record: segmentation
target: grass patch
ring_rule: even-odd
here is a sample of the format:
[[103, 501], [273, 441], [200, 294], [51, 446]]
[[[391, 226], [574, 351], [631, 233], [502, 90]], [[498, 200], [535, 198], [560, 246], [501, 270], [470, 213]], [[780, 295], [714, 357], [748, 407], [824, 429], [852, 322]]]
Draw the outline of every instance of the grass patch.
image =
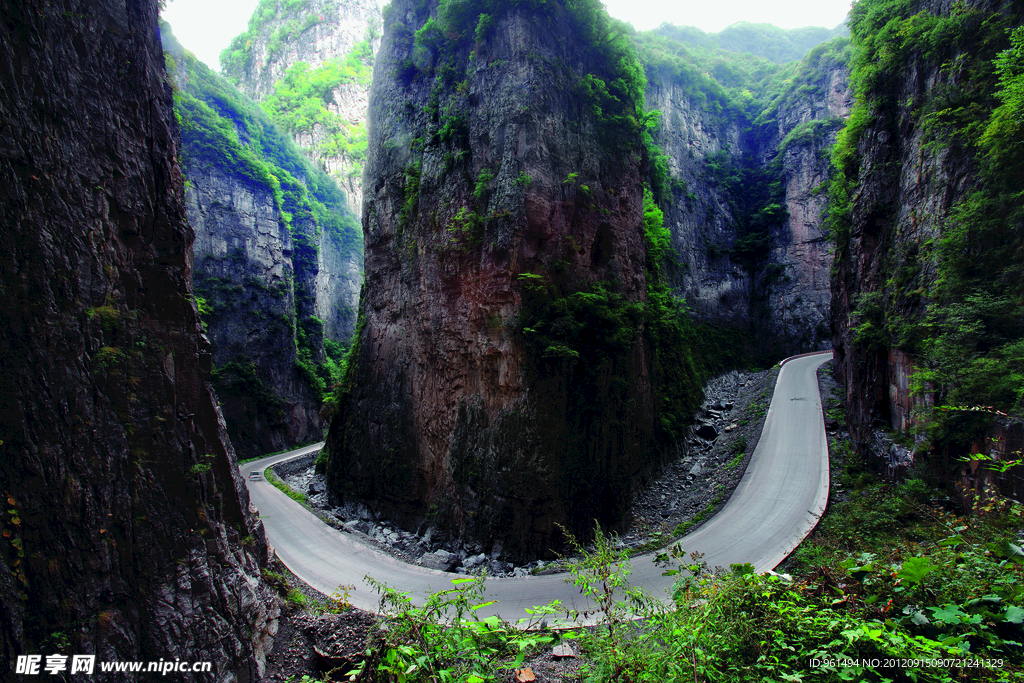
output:
[[639, 555], [666, 547], [671, 537], [660, 531], [653, 533], [647, 541], [635, 548], [631, 548], [626, 551], [629, 556]]
[[304, 608], [308, 603], [308, 599], [302, 592], [295, 588], [292, 588], [287, 591], [286, 599], [291, 606], [299, 608]]
[[730, 471], [736, 469], [740, 464], [746, 455], [746, 452], [740, 452], [735, 455], [731, 460], [724, 465], [725, 469], [730, 470]]
[[764, 403], [760, 401], [753, 401], [748, 408], [750, 415], [755, 419], [760, 419], [766, 415], [768, 407], [767, 403]]
[[292, 499], [304, 505], [308, 505], [308, 497], [303, 493], [294, 491], [285, 483], [279, 479], [268, 469], [265, 474], [267, 481], [284, 493]]
[[729, 446], [729, 453], [734, 456], [731, 460], [724, 465], [725, 469], [730, 470], [734, 470], [739, 466], [746, 454], [748, 443], [745, 436], [740, 436]]

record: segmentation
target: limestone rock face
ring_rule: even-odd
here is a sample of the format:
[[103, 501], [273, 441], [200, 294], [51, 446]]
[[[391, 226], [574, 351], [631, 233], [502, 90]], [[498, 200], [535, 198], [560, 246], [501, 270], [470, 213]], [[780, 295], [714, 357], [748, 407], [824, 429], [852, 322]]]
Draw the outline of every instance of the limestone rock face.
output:
[[[217, 168], [197, 162], [187, 162], [184, 167], [191, 183], [186, 193], [186, 209], [196, 234], [194, 278], [217, 308], [209, 318], [207, 331], [213, 346], [213, 366], [220, 368], [232, 362], [251, 363], [253, 373], [275, 397], [272, 406], [262, 405], [253, 392], [222, 391], [219, 396], [237, 451], [246, 458], [319, 439], [325, 429], [319, 414], [320, 407], [307, 382], [297, 373], [295, 365], [296, 348], [292, 325], [296, 316], [295, 267], [292, 258], [294, 243], [267, 188], [239, 180]], [[317, 303], [325, 309], [330, 298], [326, 290]], [[355, 321], [348, 319], [349, 335]]]
[[[234, 74], [239, 80], [239, 88], [252, 99], [261, 100], [273, 92], [273, 86], [294, 63], [303, 62], [315, 67], [330, 59], [346, 56], [356, 44], [366, 39], [369, 25], [380, 26], [380, 11], [375, 0], [310, 0], [293, 13], [279, 8], [277, 14], [263, 21], [251, 47], [251, 58], [240, 73]], [[283, 40], [272, 39], [290, 22], [310, 25]], [[250, 21], [259, 21], [259, 15], [255, 15]]]
[[[928, 360], [914, 356], [913, 347], [922, 348], [920, 337], [939, 346], [939, 324], [922, 325], [933, 304], [941, 309], [941, 302], [932, 300], [938, 272], [943, 237], [970, 220], [956, 215], [957, 205], [981, 190], [984, 179], [973, 145], [964, 144], [967, 126], [985, 127], [992, 109], [1000, 104], [993, 95], [996, 85], [989, 72], [967, 69], [949, 71], [942, 63], [949, 54], [991, 62], [1004, 47], [1005, 35], [985, 36], [989, 26], [1020, 26], [1022, 9], [1015, 3], [992, 0], [969, 0], [961, 6], [942, 0], [925, 0], [913, 12], [941, 16], [972, 16], [960, 29], [964, 34], [950, 36], [936, 46], [933, 58], [915, 51], [897, 70], [882, 74], [886, 89], [872, 92], [874, 117], [862, 128], [850, 161], [852, 178], [848, 216], [841, 224], [832, 281], [833, 337], [837, 378], [844, 382], [847, 414], [853, 436], [861, 447], [873, 441], [875, 429], [906, 429], [915, 425], [914, 412], [928, 406], [934, 395], [924, 392], [911, 395], [912, 376]], [[952, 128], [933, 135], [926, 116], [957, 97], [973, 103]], [[975, 255], [997, 245], [967, 242], [962, 253]], [[958, 325], [966, 336], [972, 325], [982, 325], [967, 313]], [[970, 74], [991, 79], [981, 94]], [[982, 488], [981, 484], [957, 482], [959, 490]], [[871, 322], [874, 334], [861, 334], [857, 329]], [[972, 452], [987, 451], [989, 443], [979, 443]], [[1016, 229], [1007, 222], [1007, 236]], [[972, 405], [987, 400], [971, 398]]]
[[[0, 147], [0, 318], [0, 485], [4, 498], [0, 583], [0, 678], [12, 681], [15, 656], [29, 652], [96, 654], [99, 661], [175, 659], [212, 662], [217, 680], [257, 681], [276, 628], [277, 604], [259, 577], [269, 553], [261, 523], [252, 511], [210, 382], [210, 343], [202, 333], [192, 292], [192, 230], [186, 217], [176, 127], [157, 26], [157, 3], [65, 0], [40, 4], [3, 0], [0, 9], [0, 106], [5, 118]], [[209, 674], [178, 674], [182, 680], [209, 680]]]
[[350, 339], [355, 328], [356, 320], [355, 313], [358, 307], [363, 275], [362, 251], [345, 245], [332, 233], [323, 230], [318, 239], [318, 263], [314, 294], [316, 315], [324, 324], [324, 335], [332, 340], [346, 341]]
[[625, 306], [646, 300], [641, 148], [638, 134], [617, 141], [622, 148], [602, 144], [594, 114], [572, 89], [582, 76], [601, 69], [562, 15], [538, 16], [512, 8], [497, 19], [486, 40], [454, 58], [458, 84], [435, 99], [433, 68], [443, 68], [439, 54], [414, 53], [412, 35], [429, 17], [411, 2], [396, 0], [377, 60], [369, 114], [370, 151], [363, 216], [366, 274], [360, 309], [362, 330], [340, 410], [330, 429], [328, 480], [335, 495], [365, 499], [376, 512], [410, 528], [429, 526], [472, 545], [502, 538], [509, 556], [545, 552], [559, 539], [556, 521], [584, 535], [598, 518], [607, 525], [622, 522], [638, 476], [652, 465], [652, 393], [647, 351], [640, 334], [626, 341], [619, 358], [595, 370], [594, 391], [581, 393], [576, 377], [600, 358], [558, 359], [558, 348], [531, 355], [524, 323], [531, 294], [548, 285], [589, 292], [598, 281], [610, 283]]
[[[245, 57], [225, 63], [227, 75], [247, 95], [257, 101], [263, 101], [274, 92], [274, 86], [292, 66], [300, 62], [315, 68], [331, 60], [344, 60], [358, 43], [369, 40], [372, 54], [376, 52], [380, 43], [381, 14], [376, 0], [311, 0], [294, 8], [280, 4], [264, 18], [259, 7], [250, 21], [250, 27], [256, 29], [243, 45], [233, 43], [230, 49], [237, 49]], [[362, 161], [336, 149], [332, 142], [333, 133], [317, 122], [308, 128], [293, 132], [296, 143], [318, 160], [344, 191], [352, 210], [358, 215], [362, 206]], [[347, 125], [365, 127], [370, 83], [356, 80], [341, 83], [324, 96], [327, 109]]]
[[[648, 74], [647, 107], [662, 113], [654, 139], [667, 156], [674, 194], [665, 209], [665, 224], [670, 228], [679, 265], [671, 273], [674, 288], [701, 319], [755, 329], [764, 343], [783, 355], [827, 347], [831, 342], [829, 324], [831, 254], [821, 229], [827, 202], [825, 188], [830, 172], [829, 151], [854, 102], [846, 63], [824, 48], [815, 48], [800, 64], [800, 88], [785, 94], [766, 116], [768, 123], [753, 122], [737, 111], [725, 114], [707, 106], [702, 93], [690, 84], [680, 84], [658, 72]], [[745, 187], [731, 188], [719, 181], [710, 169], [712, 163], [739, 169], [771, 169], [784, 189], [779, 201], [785, 217], [771, 233], [769, 252], [753, 272], [730, 252], [741, 236], [743, 223], [751, 218], [743, 215]]]
[[709, 176], [705, 164], [710, 156], [721, 153], [727, 154], [735, 165], [741, 163], [745, 151], [749, 154], [749, 145], [744, 138], [742, 121], [713, 116], [693, 99], [692, 92], [664, 78], [650, 79], [646, 94], [647, 108], [662, 111], [661, 124], [655, 140], [668, 157], [671, 176], [685, 183], [686, 191], [677, 192], [665, 210], [665, 224], [672, 233], [674, 247], [679, 259], [679, 268], [672, 273], [675, 287], [701, 318], [744, 324], [749, 321], [750, 282], [748, 274], [726, 256], [716, 255], [711, 245], [728, 245], [735, 240], [737, 217], [726, 192]]
[[[822, 229], [828, 202], [827, 186], [831, 173], [830, 150], [854, 103], [847, 64], [837, 64], [824, 55], [815, 64], [814, 86], [797, 99], [789, 100], [778, 112], [778, 145], [782, 145], [782, 173], [788, 217], [773, 246], [769, 262], [781, 270], [781, 279], [769, 289], [770, 323], [776, 336], [793, 352], [828, 348], [831, 344], [831, 302], [830, 273], [832, 262], [831, 244]], [[785, 144], [786, 138], [801, 126], [817, 126], [818, 130], [804, 139]]]
[[194, 282], [203, 320], [213, 345], [214, 380], [233, 443], [240, 456], [250, 457], [321, 439], [325, 426], [321, 413], [321, 388], [309, 375], [326, 360], [323, 341], [347, 342], [353, 333], [361, 274], [361, 246], [358, 226], [348, 211], [343, 198], [325, 174], [315, 169], [273, 124], [257, 105], [238, 93], [180, 46], [164, 25], [163, 39], [179, 94], [176, 106], [183, 128], [182, 166], [187, 178], [186, 209], [196, 233]]

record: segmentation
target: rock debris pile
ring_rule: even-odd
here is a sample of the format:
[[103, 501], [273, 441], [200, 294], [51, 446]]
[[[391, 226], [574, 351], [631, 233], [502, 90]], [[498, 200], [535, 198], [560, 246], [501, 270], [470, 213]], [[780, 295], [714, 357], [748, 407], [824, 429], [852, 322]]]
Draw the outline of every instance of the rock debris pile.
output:
[[[664, 467], [659, 477], [641, 489], [635, 501], [631, 524], [618, 539], [620, 549], [651, 549], [685, 532], [692, 531], [722, 506], [740, 480], [758, 440], [774, 386], [777, 369], [755, 373], [730, 372], [712, 380], [705, 386], [705, 401], [692, 426], [682, 457]], [[433, 527], [427, 526], [416, 533], [399, 529], [385, 521], [374, 518], [364, 505], [353, 503], [337, 506], [330, 500], [324, 475], [315, 472], [315, 453], [277, 466], [275, 471], [292, 489], [306, 494], [309, 503], [321, 518], [339, 530], [358, 535], [399, 559], [432, 569], [460, 574], [474, 574], [485, 570], [490, 576], [522, 576], [560, 570], [560, 563], [537, 560], [524, 565], [515, 565], [502, 559], [501, 543], [496, 543], [490, 554], [474, 543], [459, 545], [436, 538]]]

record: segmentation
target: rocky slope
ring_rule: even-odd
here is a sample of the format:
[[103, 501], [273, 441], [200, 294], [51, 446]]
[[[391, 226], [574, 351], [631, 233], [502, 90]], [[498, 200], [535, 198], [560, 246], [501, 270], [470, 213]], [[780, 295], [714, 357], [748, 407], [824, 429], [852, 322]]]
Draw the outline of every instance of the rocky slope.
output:
[[[374, 0], [304, 0], [300, 2], [263, 0], [254, 12], [246, 32], [234, 39], [220, 59], [226, 76], [248, 96], [267, 105], [269, 110], [294, 138], [339, 184], [357, 215], [362, 206], [362, 170], [365, 157], [365, 123], [373, 55], [379, 46], [381, 20], [379, 8]], [[319, 115], [308, 116], [311, 102]]]
[[[612, 131], [572, 86], [588, 73], [612, 83], [614, 70], [572, 17], [557, 6], [542, 16], [514, 8], [495, 16], [479, 40], [449, 40], [426, 9], [396, 1], [387, 20], [370, 105], [370, 155], [366, 172], [374, 188], [363, 204], [367, 278], [360, 309], [362, 330], [337, 418], [330, 429], [328, 477], [336, 495], [361, 498], [407, 528], [427, 527], [489, 545], [500, 536], [509, 555], [544, 552], [559, 535], [556, 522], [584, 534], [597, 518], [610, 525], [622, 522], [636, 479], [658, 461], [651, 348], [640, 324], [647, 287], [640, 139], [635, 125]], [[477, 15], [460, 19], [472, 36]]]
[[[0, 2], [0, 100], [5, 126], [0, 142], [0, 241], [4, 254], [0, 274], [0, 447], [3, 457], [0, 484], [5, 500], [0, 547], [5, 569], [0, 574], [0, 677], [11, 682], [17, 654], [96, 654], [98, 661], [175, 659], [212, 662], [217, 680], [257, 681], [276, 628], [277, 605], [259, 578], [268, 550], [260, 522], [252, 512], [210, 381], [210, 343], [202, 333], [191, 286], [193, 233], [186, 216], [181, 172], [177, 163], [178, 136], [157, 28], [157, 2], [31, 2]], [[178, 673], [181, 680], [209, 680], [209, 674]]]
[[194, 277], [204, 323], [213, 345], [214, 380], [234, 445], [241, 455], [249, 457], [320, 439], [325, 428], [320, 413], [324, 392], [337, 378], [341, 344], [353, 334], [361, 273], [361, 241], [358, 228], [330, 179], [310, 165], [258, 108], [184, 50], [165, 29], [165, 42], [177, 91], [177, 111], [183, 126], [183, 167], [187, 177], [186, 202], [188, 216], [196, 232]]
[[[877, 428], [916, 431], [917, 459], [929, 462], [966, 493], [992, 484], [993, 472], [957, 463], [953, 458], [968, 452], [991, 454], [980, 458], [1009, 459], [1021, 443], [1020, 429], [1007, 414], [1019, 409], [1020, 341], [1024, 336], [1020, 315], [1020, 180], [1016, 153], [1009, 152], [1024, 136], [1009, 114], [1012, 101], [1005, 90], [1020, 76], [1024, 53], [1011, 50], [1010, 30], [1021, 24], [1020, 10], [1013, 3], [978, 0], [956, 4], [935, 0], [904, 4], [875, 0], [855, 6], [851, 34], [861, 51], [854, 72], [858, 104], [836, 150], [839, 175], [832, 185], [831, 229], [836, 239], [836, 266], [832, 281], [836, 374], [843, 381], [851, 431], [862, 448], [869, 445]], [[930, 410], [932, 405], [992, 406], [970, 412]], [[1011, 493], [1020, 488], [1021, 481], [1011, 473], [1001, 479]], [[902, 455], [885, 463], [892, 472], [909, 464]]]

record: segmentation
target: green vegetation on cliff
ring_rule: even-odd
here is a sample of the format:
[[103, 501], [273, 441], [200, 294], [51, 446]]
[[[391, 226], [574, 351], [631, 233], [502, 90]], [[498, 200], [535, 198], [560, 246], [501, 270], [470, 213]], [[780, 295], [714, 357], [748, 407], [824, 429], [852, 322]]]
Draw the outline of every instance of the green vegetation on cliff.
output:
[[[582, 288], [565, 276], [569, 262], [553, 261], [547, 273], [519, 275], [523, 297], [522, 330], [536, 377], [566, 381], [570, 432], [549, 437], [573, 443], [573, 434], [586, 436], [601, 432], [590, 420], [603, 420], [601, 406], [631, 405], [627, 391], [632, 349], [641, 333], [651, 358], [656, 431], [662, 448], [680, 442], [703, 396], [702, 383], [708, 376], [730, 364], [729, 354], [702, 342], [698, 327], [691, 319], [685, 306], [672, 295], [665, 279], [665, 262], [673, 260], [670, 231], [663, 225], [663, 215], [654, 198], [657, 192], [665, 202], [671, 198], [665, 158], [647, 131], [657, 125], [658, 112], [646, 112], [644, 97], [647, 80], [631, 27], [610, 17], [597, 0], [582, 0], [560, 4], [535, 0], [507, 3], [483, 0], [457, 2], [451, 0], [441, 3], [438, 22], [431, 18], [414, 34], [414, 45], [430, 49], [436, 58], [428, 70], [417, 65], [416, 55], [400, 70], [408, 80], [435, 75], [435, 110], [446, 130], [458, 116], [441, 107], [441, 87], [461, 71], [455, 67], [455, 50], [475, 50], [505, 11], [520, 6], [542, 15], [564, 11], [576, 37], [592, 51], [594, 70], [580, 78], [575, 90], [597, 122], [601, 142], [612, 155], [642, 148], [650, 161], [652, 189], [644, 189], [644, 223], [648, 249], [646, 302], [630, 302], [620, 292], [618, 282], [601, 281]], [[586, 471], [586, 444], [580, 443], [580, 469]], [[566, 183], [579, 183], [571, 174]], [[578, 185], [586, 197], [587, 185]], [[477, 199], [483, 189], [477, 182]]]
[[[346, 28], [353, 19], [350, 6], [343, 17], [338, 0], [319, 2], [308, 0], [262, 0], [250, 19], [248, 30], [236, 37], [221, 55], [221, 69], [229, 80], [260, 99], [260, 105], [273, 121], [302, 145], [304, 152], [321, 168], [327, 170], [340, 186], [358, 195], [366, 155], [367, 135], [363, 112], [350, 109], [365, 100], [372, 74], [374, 41], [380, 37], [380, 23], [375, 11], [362, 4], [354, 10], [368, 12], [364, 41], [355, 44], [344, 56], [316, 55], [311, 37], [347, 40]], [[296, 50], [300, 55], [310, 54], [309, 61], [293, 61]], [[312, 27], [322, 25], [314, 34], [305, 35]]]
[[361, 177], [367, 142], [365, 121], [352, 122], [331, 110], [329, 105], [333, 104], [333, 92], [344, 84], [354, 84], [368, 90], [372, 71], [372, 55], [369, 40], [356, 45], [344, 59], [329, 60], [314, 68], [301, 61], [291, 66], [282, 78], [275, 83], [273, 93], [260, 105], [276, 123], [292, 134], [314, 134], [324, 136], [325, 140], [311, 151], [320, 159], [331, 157], [343, 157], [352, 164], [348, 176]]
[[[923, 239], [910, 240], [883, 235], [892, 245], [882, 266], [883, 283], [865, 283], [853, 310], [856, 343], [868, 354], [894, 346], [912, 354], [919, 364], [914, 376], [915, 392], [932, 397], [936, 406], [988, 406], [1002, 412], [1020, 412], [1024, 395], [1024, 270], [1021, 257], [1024, 196], [1019, 159], [1024, 143], [1020, 93], [1024, 83], [1024, 50], [1020, 11], [990, 10], [957, 3], [949, 14], [935, 14], [925, 2], [909, 0], [864, 0], [854, 6], [850, 21], [857, 52], [852, 71], [858, 103], [835, 149], [829, 223], [839, 264], [849, 259], [855, 221], [899, 214], [898, 198], [877, 190], [880, 185], [898, 183], [899, 164], [864, 169], [865, 133], [895, 135], [920, 134], [923, 145], [917, 164], [927, 170], [920, 182], [932, 189], [948, 174], [959, 173], [965, 178], [952, 196], [954, 203]], [[993, 420], [996, 412], [935, 410], [921, 415], [921, 427], [936, 446], [977, 442]], [[908, 96], [900, 88], [908, 63], [936, 75], [935, 85]], [[871, 192], [863, 193], [866, 173], [870, 173]], [[926, 217], [911, 215], [912, 225]]]
[[[591, 71], [580, 78], [575, 88], [586, 101], [600, 128], [604, 145], [630, 145], [630, 139], [644, 131], [646, 121], [643, 104], [645, 82], [630, 36], [632, 31], [628, 24], [610, 17], [598, 0], [573, 0], [562, 3], [543, 0], [443, 0], [436, 11], [437, 18], [430, 17], [414, 34], [400, 23], [395, 30], [400, 40], [412, 40], [414, 48], [412, 55], [397, 70], [405, 83], [417, 78], [434, 78], [439, 98], [443, 87], [458, 87], [458, 80], [465, 70], [464, 58], [475, 53], [475, 46], [486, 39], [498, 20], [509, 10], [523, 9], [547, 18], [559, 16], [568, 21], [576, 38], [586, 47], [593, 62]], [[428, 2], [418, 4], [417, 11], [427, 10]], [[431, 105], [437, 115], [436, 98]]]
[[[318, 401], [322, 400], [329, 386], [340, 379], [340, 370], [331, 354], [324, 355], [323, 324], [311, 314], [315, 307], [310, 280], [318, 270], [318, 240], [325, 231], [343, 252], [361, 250], [362, 232], [347, 208], [345, 198], [331, 179], [304, 157], [287, 135], [282, 133], [256, 103], [249, 100], [181, 47], [165, 27], [163, 36], [169, 72], [174, 83], [175, 111], [181, 127], [183, 159], [188, 167], [216, 169], [218, 173], [258, 185], [272, 196], [276, 210], [291, 236], [294, 278], [288, 291], [266, 291], [267, 295], [283, 300], [294, 296], [294, 309], [287, 320], [270, 319], [266, 325], [281, 327], [280, 333], [294, 338], [296, 370], [308, 383]], [[245, 286], [262, 292], [268, 287], [248, 277], [245, 282], [228, 282], [216, 277], [197, 279], [195, 292], [207, 302], [207, 323], [230, 320]], [[232, 396], [251, 389], [251, 399], [269, 416], [280, 413], [279, 405], [266, 397], [267, 389], [253, 374], [250, 359], [237, 358], [218, 370], [214, 378], [219, 388]], [[245, 254], [236, 249], [223, 257], [244, 268]]]
[[794, 29], [782, 29], [770, 24], [741, 21], [729, 26], [718, 33], [710, 34], [691, 26], [677, 26], [663, 24], [652, 32], [693, 48], [726, 51], [737, 54], [752, 55], [781, 65], [799, 61], [812, 49], [839, 36], [845, 36], [848, 32], [844, 24], [830, 30], [819, 27], [806, 27]]
[[317, 24], [338, 20], [337, 7], [329, 5], [323, 14], [313, 14], [307, 12], [311, 5], [311, 0], [260, 0], [249, 21], [246, 31], [233, 39], [227, 48], [220, 55], [221, 68], [224, 74], [235, 83], [246, 76], [257, 58], [254, 48], [263, 38], [266, 27], [273, 22], [282, 22], [278, 28], [268, 36], [264, 64], [268, 63], [280, 55], [286, 43]]
[[330, 231], [345, 248], [360, 248], [362, 231], [348, 210], [344, 196], [326, 174], [318, 170], [270, 120], [257, 104], [248, 99], [180, 46], [170, 33], [164, 32], [164, 44], [168, 51], [169, 70], [176, 84], [175, 95], [176, 112], [182, 128], [183, 156], [217, 167], [232, 175], [258, 183], [272, 191], [277, 205], [294, 237], [297, 232], [296, 222], [313, 218], [320, 229]]

